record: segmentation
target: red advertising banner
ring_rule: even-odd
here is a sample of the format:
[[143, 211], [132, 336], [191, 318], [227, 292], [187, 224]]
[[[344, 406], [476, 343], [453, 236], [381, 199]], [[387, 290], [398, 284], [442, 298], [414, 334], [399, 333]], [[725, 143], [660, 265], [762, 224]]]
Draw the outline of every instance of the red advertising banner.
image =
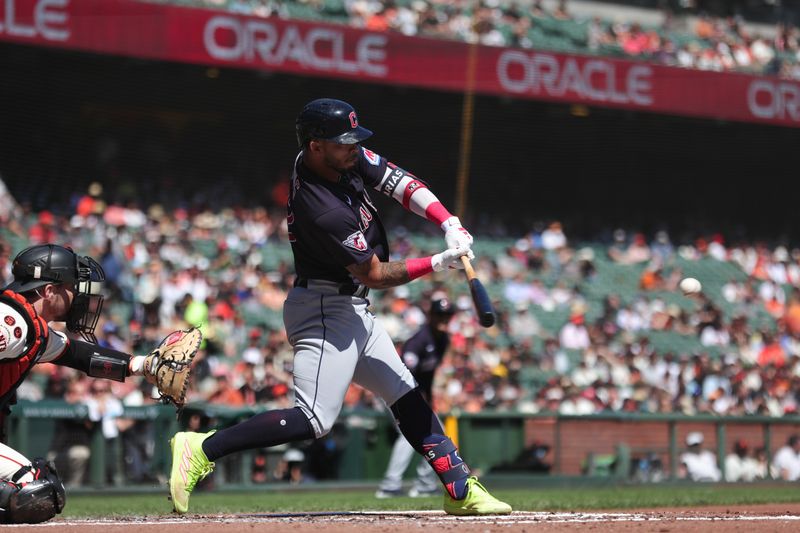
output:
[[[0, 41], [4, 41], [134, 57], [261, 70], [462, 92], [466, 84], [469, 44], [358, 30], [339, 25], [242, 16], [228, 13], [125, 0], [0, 0]], [[475, 89], [479, 93], [529, 99], [633, 109], [659, 113], [800, 127], [800, 83], [772, 78], [682, 69], [600, 57], [569, 55], [539, 51], [478, 46]]]

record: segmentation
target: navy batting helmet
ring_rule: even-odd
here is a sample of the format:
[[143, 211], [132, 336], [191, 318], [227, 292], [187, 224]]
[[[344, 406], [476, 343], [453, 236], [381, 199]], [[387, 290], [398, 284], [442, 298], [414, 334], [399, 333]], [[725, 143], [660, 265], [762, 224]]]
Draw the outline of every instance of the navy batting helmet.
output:
[[443, 316], [447, 317], [452, 316], [455, 312], [454, 306], [450, 300], [446, 298], [441, 298], [433, 301], [431, 303], [430, 311], [431, 315]]
[[373, 135], [371, 131], [359, 125], [357, 116], [353, 107], [344, 101], [327, 98], [310, 101], [302, 110], [296, 121], [296, 131], [299, 146], [303, 146], [312, 139], [322, 139], [341, 144], [353, 144], [361, 142]]

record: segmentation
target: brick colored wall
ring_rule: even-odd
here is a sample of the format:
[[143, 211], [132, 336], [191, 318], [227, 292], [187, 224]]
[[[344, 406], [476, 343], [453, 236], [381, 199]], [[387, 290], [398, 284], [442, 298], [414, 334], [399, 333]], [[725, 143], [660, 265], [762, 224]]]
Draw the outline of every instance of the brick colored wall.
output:
[[[546, 460], [553, 465], [552, 474], [576, 475], [581, 474], [581, 464], [589, 454], [614, 454], [616, 444], [622, 443], [631, 448], [632, 457], [651, 451], [659, 454], [665, 468], [669, 470], [669, 423], [665, 421], [631, 421], [627, 420], [579, 419], [532, 418], [525, 421], [525, 445], [529, 446], [536, 442], [547, 444], [552, 448]], [[736, 422], [725, 424], [726, 453], [730, 453], [734, 442], [742, 438], [754, 449], [764, 445], [764, 423]], [[704, 447], [717, 452], [717, 424], [713, 422], [681, 422], [676, 423], [678, 451], [683, 451], [686, 435], [690, 432], [699, 430], [705, 437]], [[800, 433], [800, 423], [772, 425], [770, 449], [772, 454], [783, 445], [791, 433]]]

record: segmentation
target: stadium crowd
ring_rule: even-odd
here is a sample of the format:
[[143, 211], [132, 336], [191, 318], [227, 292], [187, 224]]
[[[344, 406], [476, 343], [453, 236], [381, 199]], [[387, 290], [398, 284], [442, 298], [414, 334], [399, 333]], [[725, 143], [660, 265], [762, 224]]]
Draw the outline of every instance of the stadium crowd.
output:
[[[612, 245], [572, 247], [559, 222], [521, 236], [494, 256], [480, 255], [475, 268], [494, 293], [500, 315], [497, 326], [487, 331], [477, 327], [468, 295], [442, 277], [376, 294], [373, 303], [393, 337], [402, 343], [424, 320], [424, 302], [433, 290], [451, 291], [460, 310], [451, 324], [452, 349], [442, 369], [438, 410], [460, 409], [471, 412], [486, 408], [589, 413], [610, 410], [665, 412], [780, 415], [796, 411], [800, 355], [800, 250], [757, 243], [726, 245], [720, 234], [675, 246], [663, 230], [649, 244], [644, 235], [615, 231]], [[46, 211], [8, 218], [0, 263], [2, 278], [9, 279], [9, 260], [16, 252], [9, 242], [65, 242], [102, 260], [110, 285], [109, 309], [99, 329], [101, 342], [139, 353], [156, 344], [165, 333], [186, 324], [203, 324], [207, 341], [193, 399], [237, 405], [288, 401], [291, 387], [286, 370], [292, 359], [279, 319], [283, 300], [294, 279], [282, 213], [265, 209], [231, 209], [218, 212], [165, 211], [155, 206], [146, 211], [105, 204], [99, 184], [93, 184], [86, 195], [75, 197], [73, 214], [58, 216]], [[734, 265], [742, 276], [725, 280], [715, 295], [707, 291], [688, 298], [677, 294], [677, 285], [683, 274], [678, 262], [709, 260]], [[597, 274], [600, 265], [637, 268], [638, 288], [631, 294], [620, 294]], [[696, 343], [667, 350], [653, 345], [648, 336], [665, 331]], [[412, 237], [395, 237], [396, 258], [422, 253]], [[31, 385], [25, 396], [39, 397], [50, 388]], [[350, 402], [375, 403], [372, 399], [354, 395]]]
[[374, 0], [193, 0], [186, 2], [175, 2], [263, 17], [302, 18], [341, 23], [374, 31], [395, 31], [406, 35], [476, 42], [489, 46], [553, 49], [568, 52], [631, 57], [679, 67], [719, 71], [744, 71], [800, 79], [800, 31], [794, 24], [780, 22], [766, 32], [751, 30], [741, 16], [717, 16], [701, 11], [685, 17], [690, 12], [663, 8], [661, 24], [645, 25], [632, 18], [621, 20], [574, 14], [568, 0], [542, 1], [483, 0], [479, 1], [409, 0], [380, 1]]
[[[727, 243], [722, 235], [701, 236], [675, 244], [665, 230], [652, 236], [616, 230], [610, 242], [571, 243], [559, 221], [508, 238], [492, 253], [478, 253], [475, 267], [496, 300], [498, 323], [487, 331], [479, 327], [459, 276], [442, 276], [373, 294], [373, 306], [399, 346], [424, 320], [424, 303], [434, 291], [449, 293], [459, 308], [450, 325], [452, 344], [437, 377], [434, 396], [437, 412], [486, 410], [588, 414], [612, 411], [651, 413], [666, 412], [780, 416], [798, 412], [800, 384], [800, 249], [757, 242]], [[220, 211], [126, 207], [104, 200], [102, 186], [94, 183], [85, 194], [75, 195], [69, 213], [37, 212], [13, 206], [3, 210], [0, 249], [0, 283], [10, 280], [10, 260], [24, 244], [46, 242], [66, 243], [98, 259], [106, 271], [110, 294], [98, 334], [99, 342], [133, 353], [145, 353], [172, 329], [200, 324], [206, 334], [188, 401], [233, 406], [285, 407], [292, 405], [291, 354], [281, 323], [282, 303], [293, 278], [283, 210], [231, 208]], [[41, 364], [19, 390], [19, 399], [64, 398], [89, 405], [91, 422], [101, 424], [104, 436], [112, 441], [122, 436], [127, 456], [139, 453], [146, 433], [133, 421], [121, 418], [122, 406], [155, 402], [145, 382], [112, 383], [86, 380], [68, 368]], [[686, 267], [709, 263], [713, 270], [726, 266], [739, 275], [709, 283], [698, 295], [684, 296], [676, 289]], [[54, 453], [85, 466], [87, 427], [82, 422], [63, 430], [71, 434]], [[401, 229], [392, 241], [395, 258], [419, 255], [429, 244]], [[353, 385], [346, 397], [346, 406], [380, 410], [384, 407], [369, 393]], [[633, 288], [618, 284], [608, 273], [635, 274]], [[668, 334], [666, 345], [653, 342], [653, 336]]]

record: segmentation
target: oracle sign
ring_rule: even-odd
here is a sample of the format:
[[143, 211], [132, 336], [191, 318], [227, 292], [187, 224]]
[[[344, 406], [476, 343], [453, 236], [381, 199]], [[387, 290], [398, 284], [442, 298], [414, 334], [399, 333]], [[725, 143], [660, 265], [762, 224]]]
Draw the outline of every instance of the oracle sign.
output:
[[280, 66], [292, 62], [302, 67], [320, 71], [353, 74], [364, 74], [376, 77], [384, 77], [387, 73], [386, 58], [387, 36], [367, 33], [358, 36], [348, 48], [344, 32], [326, 27], [313, 27], [302, 30], [299, 26], [292, 24], [279, 26], [265, 21], [224, 16], [214, 16], [207, 21], [203, 34], [205, 48], [209, 55], [218, 60], [230, 62], [251, 62], [258, 61], [268, 65]]
[[528, 93], [538, 95], [546, 95], [557, 98], [564, 98], [571, 93], [584, 99], [602, 103], [634, 104], [640, 106], [650, 106], [653, 102], [652, 86], [653, 70], [649, 65], [632, 64], [618, 65], [628, 71], [617, 71], [618, 64], [607, 60], [570, 57], [560, 58], [550, 54], [540, 53], [531, 53], [515, 50], [507, 50], [500, 55], [496, 67], [498, 79], [503, 88], [510, 92], [520, 94]]
[[[131, 0], [0, 0], [0, 41], [160, 61], [212, 65], [403, 86], [462, 93], [471, 81], [477, 94], [555, 102], [578, 103], [672, 115], [772, 124], [800, 128], [800, 83], [789, 80], [679, 68], [619, 59], [477, 45], [472, 56], [469, 44], [438, 39], [416, 38], [392, 32], [374, 32], [333, 24], [248, 16], [213, 10], [178, 7], [171, 2]], [[466, 73], [475, 71], [472, 80], [466, 80]]]
[[800, 123], [800, 84], [784, 81], [776, 81], [764, 79], [755, 79], [749, 84], [747, 95], [747, 104], [750, 111], [755, 117], [771, 120], [775, 119], [790, 120]]
[[24, 2], [20, 0], [0, 0], [0, 4], [3, 8], [0, 14], [0, 33], [19, 38], [35, 39], [40, 38], [50, 41], [67, 41], [70, 37], [70, 32], [68, 26], [69, 19], [68, 14], [69, 0], [36, 0], [31, 7], [31, 1]]

